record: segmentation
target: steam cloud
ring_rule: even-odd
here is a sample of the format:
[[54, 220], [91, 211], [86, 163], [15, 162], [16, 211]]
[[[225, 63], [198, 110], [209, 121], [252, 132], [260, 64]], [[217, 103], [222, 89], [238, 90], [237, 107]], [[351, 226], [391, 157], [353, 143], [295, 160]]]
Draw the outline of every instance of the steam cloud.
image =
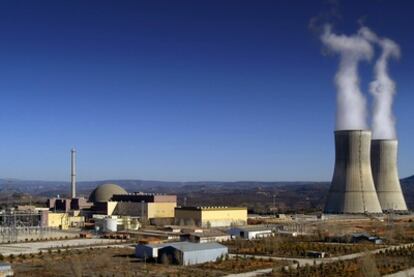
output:
[[370, 92], [373, 96], [372, 135], [374, 139], [396, 139], [395, 120], [392, 110], [393, 98], [396, 92], [396, 87], [394, 81], [389, 77], [388, 70], [388, 62], [390, 58], [394, 58], [398, 59], [400, 56], [400, 48], [395, 42], [387, 38], [381, 38], [379, 37], [367, 27], [362, 27], [359, 32], [364, 37], [369, 41], [377, 44], [382, 48], [382, 52], [375, 64], [374, 69], [374, 80], [370, 84]]
[[344, 35], [339, 35], [332, 33], [331, 25], [326, 25], [320, 39], [329, 51], [340, 55], [340, 62], [338, 71], [335, 77], [335, 82], [337, 90], [336, 130], [367, 129], [366, 117], [367, 119], [366, 100], [361, 91], [359, 86], [358, 67], [359, 62], [365, 60], [370, 60], [373, 55], [373, 49], [370, 43], [361, 32], [350, 36]]

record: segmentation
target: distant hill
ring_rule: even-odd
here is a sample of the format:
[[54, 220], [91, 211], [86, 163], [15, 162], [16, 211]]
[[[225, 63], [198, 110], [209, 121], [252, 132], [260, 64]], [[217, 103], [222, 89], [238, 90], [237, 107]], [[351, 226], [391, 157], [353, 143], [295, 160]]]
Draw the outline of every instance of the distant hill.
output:
[[[80, 194], [89, 194], [96, 186], [106, 183], [114, 183], [120, 185], [129, 192], [143, 191], [150, 192], [161, 192], [166, 193], [168, 192], [175, 193], [183, 191], [201, 191], [205, 190], [212, 191], [230, 191], [235, 189], [240, 190], [248, 190], [252, 188], [258, 188], [279, 187], [288, 185], [294, 186], [314, 184], [314, 182], [270, 182], [248, 181], [225, 182], [215, 181], [178, 182], [170, 181], [140, 180], [108, 179], [110, 180], [104, 180], [77, 182], [77, 189]], [[0, 190], [12, 190], [22, 192], [29, 192], [33, 194], [48, 196], [59, 194], [62, 196], [69, 193], [70, 186], [70, 182], [54, 181], [24, 180], [13, 179], [0, 179]]]
[[400, 180], [402, 188], [408, 207], [412, 210], [414, 209], [414, 175], [411, 176]]
[[[115, 183], [123, 187], [129, 192], [139, 192], [137, 191], [178, 194], [179, 205], [185, 203], [189, 205], [240, 205], [247, 206], [252, 212], [263, 212], [273, 208], [273, 198], [275, 196], [276, 208], [281, 211], [317, 211], [322, 209], [324, 204], [329, 187], [329, 182], [271, 182], [249, 181], [224, 182], [216, 181], [184, 182], [172, 182], [148, 180], [116, 180], [105, 180], [81, 182], [77, 183], [78, 195], [87, 197], [94, 188], [103, 183]], [[0, 195], [7, 195], [8, 199], [13, 195], [34, 195], [39, 199], [59, 195], [63, 197], [68, 196], [70, 191], [70, 182], [8, 179], [0, 179]], [[414, 175], [400, 180], [408, 207], [414, 210]]]

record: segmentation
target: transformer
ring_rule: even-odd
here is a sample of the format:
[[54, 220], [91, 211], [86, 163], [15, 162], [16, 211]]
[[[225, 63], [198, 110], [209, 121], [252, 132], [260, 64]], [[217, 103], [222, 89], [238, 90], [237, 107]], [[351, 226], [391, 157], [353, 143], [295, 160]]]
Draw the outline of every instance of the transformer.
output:
[[370, 154], [371, 132], [367, 130], [339, 130], [335, 132], [335, 166], [332, 180], [324, 210], [325, 213], [349, 213], [353, 214], [362, 213], [382, 213], [382, 211], [375, 188], [371, 167]]
[[371, 163], [374, 181], [379, 201], [383, 211], [407, 211], [407, 207], [401, 188], [397, 166], [397, 161], [398, 141], [394, 139], [383, 139], [379, 140], [372, 140], [371, 145]]

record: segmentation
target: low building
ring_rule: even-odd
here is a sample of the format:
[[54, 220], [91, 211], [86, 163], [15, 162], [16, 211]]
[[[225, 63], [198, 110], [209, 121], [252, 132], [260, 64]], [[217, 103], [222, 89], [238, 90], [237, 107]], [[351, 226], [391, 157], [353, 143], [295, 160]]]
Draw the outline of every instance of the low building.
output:
[[5, 262], [0, 262], [0, 277], [5, 277], [14, 276], [14, 273], [10, 264]]
[[247, 208], [243, 207], [176, 207], [175, 210], [175, 224], [180, 225], [184, 225], [206, 227], [227, 227], [233, 225], [245, 225], [247, 222]]
[[173, 243], [165, 247], [159, 248], [158, 253], [158, 261], [162, 263], [176, 264], [183, 265], [192, 265], [216, 261], [218, 257], [223, 257], [228, 254], [228, 248], [225, 246], [215, 242], [203, 243], [180, 242], [178, 243]]
[[269, 237], [273, 235], [273, 233], [272, 228], [268, 226], [256, 225], [252, 225], [248, 226], [234, 227], [229, 230], [229, 234], [234, 238], [239, 237], [245, 239], [256, 239], [260, 238]]
[[229, 234], [221, 232], [209, 232], [205, 233], [193, 232], [194, 233], [183, 234], [180, 236], [180, 240], [183, 241], [187, 241], [197, 243], [218, 242], [226, 241], [231, 239], [231, 237]]
[[86, 201], [88, 200], [82, 197], [77, 197], [79, 198], [49, 198], [47, 202], [48, 209], [52, 211], [67, 212], [71, 211], [72, 210], [80, 210], [90, 208], [93, 204]]
[[140, 222], [136, 218], [132, 218], [128, 216], [111, 216], [101, 215], [97, 214], [99, 215], [93, 215], [93, 219], [95, 223], [95, 226], [96, 230], [104, 232], [129, 231], [132, 230], [137, 231], [141, 226]]
[[278, 235], [282, 235], [296, 237], [299, 235], [298, 232], [294, 231], [279, 229], [278, 228], [277, 233]]
[[326, 256], [326, 252], [316, 251], [312, 251], [310, 250], [305, 252], [305, 256], [313, 258], [325, 258]]
[[141, 202], [152, 203], [163, 202], [176, 203], [177, 201], [177, 196], [175, 195], [159, 194], [149, 193], [139, 192], [135, 192], [133, 193], [121, 194], [117, 194], [113, 195], [112, 200], [112, 201], [119, 202]]
[[151, 243], [149, 244], [137, 244], [135, 249], [135, 253], [136, 257], [143, 259], [157, 259], [158, 257], [158, 250], [163, 247], [165, 247], [171, 245], [171, 243]]
[[176, 206], [176, 202], [120, 202], [110, 201], [106, 203], [108, 204], [107, 213], [108, 215], [131, 216], [143, 218], [147, 220], [163, 218], [174, 218], [174, 209]]
[[96, 214], [101, 214], [111, 216], [124, 216], [139, 217], [143, 221], [161, 220], [168, 219], [168, 222], [172, 223], [174, 216], [174, 208], [176, 207], [177, 199], [176, 195], [157, 194], [140, 192], [128, 193], [122, 188], [114, 184], [105, 184], [96, 188], [91, 194], [88, 200], [93, 203], [91, 210]]
[[46, 214], [47, 226], [47, 227], [58, 228], [64, 230], [69, 228], [69, 217], [68, 213], [53, 213], [49, 212]]
[[69, 216], [68, 221], [69, 219], [69, 226], [75, 228], [83, 228], [85, 224], [85, 218], [82, 216]]
[[382, 244], [383, 242], [384, 241], [380, 238], [376, 236], [372, 236], [366, 233], [355, 233], [357, 234], [353, 234], [352, 237], [351, 241], [354, 243], [361, 243], [365, 242], [377, 244]]

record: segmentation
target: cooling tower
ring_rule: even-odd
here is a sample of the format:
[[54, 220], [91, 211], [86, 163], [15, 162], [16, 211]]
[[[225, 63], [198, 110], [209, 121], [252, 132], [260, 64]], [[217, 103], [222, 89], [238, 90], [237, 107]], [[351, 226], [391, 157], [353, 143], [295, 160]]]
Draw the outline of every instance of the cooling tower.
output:
[[371, 163], [374, 181], [379, 201], [383, 211], [388, 211], [392, 210], [401, 211], [406, 211], [407, 208], [401, 188], [399, 180], [397, 165], [397, 161], [398, 141], [390, 139], [388, 140], [372, 140], [371, 151]]
[[367, 130], [341, 130], [335, 132], [335, 165], [334, 172], [324, 211], [326, 213], [380, 213], [382, 212], [375, 188], [371, 169], [370, 154], [371, 132]]

